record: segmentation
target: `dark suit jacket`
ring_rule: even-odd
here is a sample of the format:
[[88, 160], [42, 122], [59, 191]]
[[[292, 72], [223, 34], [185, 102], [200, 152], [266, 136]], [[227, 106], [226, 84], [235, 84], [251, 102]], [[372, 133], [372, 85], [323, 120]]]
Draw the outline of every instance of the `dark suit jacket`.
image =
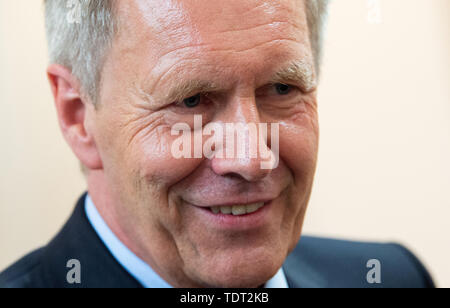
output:
[[[289, 286], [293, 288], [339, 287], [354, 287], [358, 288], [371, 287], [410, 287], [415, 288], [434, 287], [431, 277], [417, 258], [405, 248], [397, 244], [386, 244], [364, 243], [309, 237], [303, 236], [296, 249], [288, 257], [283, 267]], [[85, 215], [84, 206], [85, 195], [79, 201], [72, 215], [61, 231], [48, 245], [29, 254], [20, 260], [0, 274], [0, 287], [13, 288], [19, 287], [46, 288], [50, 287], [65, 288], [81, 287], [92, 288], [102, 287], [125, 288], [140, 288], [141, 286], [113, 257], [98, 236]], [[67, 262], [75, 258], [81, 262], [81, 284], [69, 284], [66, 279], [68, 271]], [[370, 269], [366, 265], [370, 259], [378, 259], [381, 263], [381, 284], [368, 284], [366, 277]]]

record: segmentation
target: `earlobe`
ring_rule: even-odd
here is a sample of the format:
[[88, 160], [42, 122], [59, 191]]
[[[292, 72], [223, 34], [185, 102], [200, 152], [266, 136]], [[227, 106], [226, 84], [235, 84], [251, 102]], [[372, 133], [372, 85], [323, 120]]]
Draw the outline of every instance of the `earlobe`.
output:
[[47, 68], [47, 73], [54, 99], [59, 123], [64, 137], [75, 154], [84, 166], [91, 170], [102, 169], [102, 163], [94, 138], [93, 133], [87, 125], [87, 120], [90, 114], [95, 112], [91, 102], [85, 100], [81, 94], [81, 87], [79, 81], [72, 74], [70, 70], [60, 65], [52, 64]]

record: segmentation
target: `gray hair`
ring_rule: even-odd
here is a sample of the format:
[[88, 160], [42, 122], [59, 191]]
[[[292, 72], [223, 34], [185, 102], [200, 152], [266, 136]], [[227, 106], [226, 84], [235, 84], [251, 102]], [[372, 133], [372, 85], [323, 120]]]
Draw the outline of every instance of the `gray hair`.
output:
[[72, 73], [79, 81], [83, 90], [95, 104], [98, 92], [98, 85], [101, 79], [101, 72], [103, 65], [104, 57], [112, 43], [116, 30], [114, 14], [114, 4], [115, 0], [44, 0], [47, 38], [50, 62], [62, 65], [70, 69]]
[[309, 32], [309, 37], [314, 58], [317, 77], [320, 73], [320, 68], [322, 59], [323, 51], [323, 40], [324, 36], [327, 17], [327, 11], [329, 0], [306, 0], [307, 19]]
[[[101, 72], [105, 56], [112, 43], [115, 34], [117, 30], [117, 23], [114, 12], [115, 0], [44, 0], [47, 38], [50, 62], [59, 64], [68, 68], [81, 84], [82, 89], [95, 104], [97, 100], [98, 86], [101, 80]], [[322, 51], [322, 43], [328, 0], [306, 0], [306, 5], [309, 33], [317, 74], [319, 73]]]

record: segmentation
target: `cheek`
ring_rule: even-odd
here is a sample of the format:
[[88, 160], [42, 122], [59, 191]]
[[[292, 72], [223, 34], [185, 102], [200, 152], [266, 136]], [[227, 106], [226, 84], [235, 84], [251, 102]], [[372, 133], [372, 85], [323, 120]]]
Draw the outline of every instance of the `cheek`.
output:
[[[150, 192], [152, 197], [164, 197], [169, 187], [190, 174], [197, 167], [200, 162], [194, 159], [177, 159], [172, 155], [171, 146], [177, 136], [172, 136], [170, 126], [158, 120], [144, 120], [140, 123], [132, 123], [119, 119], [108, 121], [102, 125], [102, 133], [96, 141], [102, 156], [104, 170], [115, 189], [125, 190], [131, 195], [141, 191], [148, 196]], [[114, 118], [110, 115], [108, 119]]]
[[193, 159], [175, 158], [172, 152], [172, 145], [178, 136], [172, 136], [169, 127], [159, 128], [140, 138], [134, 141], [131, 149], [128, 149], [130, 155], [126, 160], [133, 166], [129, 166], [140, 179], [144, 180], [148, 183], [157, 183], [167, 189], [193, 172], [202, 161], [199, 159]]
[[294, 178], [294, 182], [288, 194], [288, 199], [287, 204], [291, 205], [290, 210], [285, 212], [283, 219], [285, 228], [284, 233], [290, 234], [288, 247], [289, 251], [293, 250], [299, 240], [307, 207], [311, 193], [317, 161], [319, 133], [317, 117], [312, 118], [306, 115], [295, 118], [295, 121], [286, 122], [280, 123], [280, 157], [291, 171]]
[[280, 156], [284, 161], [290, 170], [294, 173], [295, 181], [304, 184], [307, 182], [312, 182], [315, 171], [317, 161], [319, 133], [317, 117], [307, 114], [302, 114], [294, 119], [280, 123]]

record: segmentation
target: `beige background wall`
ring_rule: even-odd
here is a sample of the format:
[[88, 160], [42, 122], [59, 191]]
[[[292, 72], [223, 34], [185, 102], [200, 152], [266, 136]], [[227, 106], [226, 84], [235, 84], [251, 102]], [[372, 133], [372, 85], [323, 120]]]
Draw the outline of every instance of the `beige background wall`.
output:
[[[450, 287], [450, 38], [450, 0], [381, 0], [381, 24], [368, 23], [368, 0], [334, 0], [331, 6], [329, 27], [320, 97], [322, 139], [318, 172], [304, 233], [354, 239], [402, 242], [418, 254], [429, 268], [440, 286]], [[35, 0], [0, 0], [0, 232], [0, 270], [29, 250], [46, 243], [58, 230], [69, 215], [78, 196], [83, 192], [85, 185], [75, 160], [59, 132], [51, 97], [44, 73], [47, 62], [41, 3]]]

